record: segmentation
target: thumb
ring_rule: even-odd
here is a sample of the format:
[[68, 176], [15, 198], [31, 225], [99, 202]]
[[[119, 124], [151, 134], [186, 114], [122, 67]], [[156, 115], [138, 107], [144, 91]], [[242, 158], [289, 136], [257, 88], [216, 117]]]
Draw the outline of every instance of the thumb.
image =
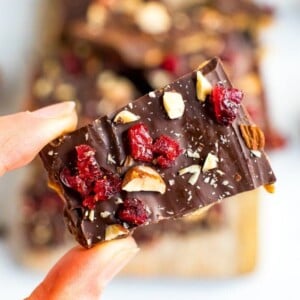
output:
[[89, 300], [98, 300], [104, 288], [108, 283], [128, 262], [138, 251], [136, 244], [132, 238], [128, 237], [129, 238], [116, 240], [100, 244], [92, 248], [87, 250], [80, 247], [76, 247], [71, 250], [53, 267], [44, 280], [33, 292], [27, 300], [39, 300], [43, 299], [52, 300], [78, 300], [82, 299]]
[[64, 133], [74, 130], [77, 123], [77, 116], [75, 110], [75, 102], [64, 102], [62, 103], [53, 105], [31, 112], [22, 112], [6, 116], [0, 117], [0, 143], [1, 147], [0, 154], [0, 176], [4, 174], [5, 172], [22, 166], [30, 162], [46, 144]]

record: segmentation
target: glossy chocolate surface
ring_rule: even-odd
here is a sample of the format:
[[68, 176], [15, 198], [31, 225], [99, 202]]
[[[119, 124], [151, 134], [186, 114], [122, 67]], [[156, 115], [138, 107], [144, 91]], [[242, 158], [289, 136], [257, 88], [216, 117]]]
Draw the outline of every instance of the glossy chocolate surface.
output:
[[[41, 157], [48, 172], [52, 183], [59, 188], [66, 202], [65, 215], [69, 229], [75, 236], [78, 242], [85, 247], [90, 247], [100, 241], [105, 240], [105, 231], [108, 225], [120, 224], [132, 231], [132, 227], [121, 222], [115, 215], [118, 205], [117, 197], [124, 199], [128, 197], [142, 200], [150, 212], [148, 223], [156, 223], [163, 219], [178, 218], [210, 204], [218, 202], [224, 198], [256, 188], [262, 185], [275, 182], [275, 177], [264, 152], [260, 150], [260, 157], [255, 156], [246, 145], [240, 133], [239, 124], [252, 124], [242, 106], [239, 111], [236, 119], [231, 126], [224, 126], [217, 123], [211, 111], [211, 105], [209, 101], [201, 102], [196, 98], [196, 70], [168, 85], [163, 89], [152, 92], [124, 107], [140, 117], [143, 123], [147, 125], [153, 138], [165, 134], [178, 141], [185, 153], [178, 157], [172, 167], [165, 169], [161, 169], [151, 163], [150, 166], [160, 173], [166, 184], [166, 191], [163, 195], [156, 192], [122, 192], [106, 201], [98, 201], [90, 219], [90, 210], [82, 205], [82, 199], [73, 191], [62, 183], [60, 179], [60, 174], [64, 167], [72, 165], [75, 145], [88, 144], [96, 150], [96, 158], [99, 165], [105, 169], [123, 177], [127, 169], [122, 167], [123, 162], [128, 154], [126, 151], [128, 142], [126, 138], [127, 130], [135, 123], [123, 124], [116, 124], [112, 121], [116, 114], [100, 118], [89, 125], [71, 134], [66, 135], [46, 146], [41, 153]], [[174, 120], [169, 119], [162, 104], [162, 97], [165, 91], [175, 91], [181, 94], [185, 103], [185, 110], [182, 117]], [[190, 174], [179, 176], [178, 171], [191, 165], [198, 164], [202, 166], [209, 152], [217, 156], [219, 161], [217, 168], [201, 173], [195, 185], [188, 184]], [[220, 83], [230, 88], [231, 84], [218, 59], [213, 59], [201, 68], [202, 72], [212, 85]], [[199, 152], [200, 158], [190, 157], [186, 154], [188, 149]], [[102, 217], [102, 212], [108, 212], [110, 216]], [[141, 162], [135, 161], [135, 165], [141, 165]], [[115, 163], [107, 158], [112, 157]]]

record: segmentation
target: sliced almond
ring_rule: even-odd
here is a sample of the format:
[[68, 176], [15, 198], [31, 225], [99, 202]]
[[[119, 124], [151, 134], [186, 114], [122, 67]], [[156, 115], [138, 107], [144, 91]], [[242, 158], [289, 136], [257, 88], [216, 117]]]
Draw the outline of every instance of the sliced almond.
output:
[[214, 169], [218, 167], [218, 161], [219, 161], [217, 156], [213, 154], [209, 153], [208, 154], [206, 158], [202, 169], [204, 173], [205, 172], [208, 171], [212, 169]]
[[113, 224], [115, 225], [109, 225], [106, 227], [105, 234], [105, 239], [106, 241], [115, 239], [116, 238], [120, 236], [128, 235], [129, 232], [128, 229], [127, 229], [122, 226], [118, 224]]
[[175, 119], [179, 118], [183, 115], [185, 107], [185, 105], [181, 94], [176, 92], [165, 92], [163, 96], [163, 104], [166, 111], [170, 119]]
[[199, 177], [201, 171], [201, 167], [200, 166], [195, 164], [196, 165], [191, 165], [187, 167], [180, 170], [179, 171], [179, 175], [183, 175], [187, 173], [191, 173], [193, 175], [189, 178], [188, 183], [190, 183], [191, 185], [195, 185]]
[[196, 87], [197, 97], [199, 101], [205, 101], [207, 95], [211, 94], [212, 90], [212, 86], [208, 80], [206, 78], [201, 72], [202, 71], [197, 71], [197, 80]]
[[260, 158], [262, 155], [261, 151], [257, 150], [250, 150], [251, 154], [256, 157]]
[[166, 190], [166, 185], [159, 173], [150, 167], [146, 166], [134, 166], [127, 172], [123, 181], [122, 189], [128, 192], [147, 191], [158, 192], [164, 194]]
[[124, 110], [120, 112], [115, 116], [114, 121], [116, 123], [126, 124], [129, 123], [136, 121], [140, 119], [140, 116], [136, 115], [130, 111]]
[[89, 220], [92, 222], [94, 221], [95, 217], [95, 212], [92, 208], [92, 211], [91, 209], [88, 215]]
[[186, 153], [187, 157], [194, 158], [200, 158], [200, 155], [198, 151], [196, 150], [197, 151], [192, 151], [192, 149], [187, 149]]

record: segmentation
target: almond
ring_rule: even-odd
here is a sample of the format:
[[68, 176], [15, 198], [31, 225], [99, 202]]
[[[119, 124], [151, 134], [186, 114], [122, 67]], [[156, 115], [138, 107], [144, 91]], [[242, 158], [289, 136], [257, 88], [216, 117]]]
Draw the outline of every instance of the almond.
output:
[[265, 139], [264, 134], [260, 128], [258, 126], [254, 125], [245, 125], [241, 124], [240, 126], [240, 130], [245, 143], [249, 149], [254, 150], [259, 150], [264, 148], [265, 143]]
[[251, 154], [255, 157], [256, 157], [260, 158], [262, 155], [262, 153], [258, 150], [250, 150]]
[[212, 86], [208, 80], [206, 78], [201, 72], [202, 71], [197, 71], [197, 78], [196, 87], [197, 97], [199, 101], [205, 101], [207, 95], [211, 94], [212, 90]]
[[106, 227], [105, 234], [105, 241], [113, 240], [114, 239], [120, 236], [123, 236], [128, 235], [129, 231], [125, 228], [122, 226], [118, 224], [113, 224], [115, 225], [109, 225]]
[[124, 111], [119, 112], [115, 117], [113, 121], [116, 123], [126, 124], [129, 123], [136, 121], [140, 119], [140, 116], [138, 116], [131, 112], [126, 110], [122, 110]]
[[192, 184], [190, 185], [195, 185], [199, 177], [201, 170], [200, 166], [198, 165], [191, 165], [187, 167], [180, 170], [179, 171], [179, 175], [183, 175], [187, 173], [191, 173], [192, 175], [189, 180], [188, 183]]
[[210, 171], [208, 170], [214, 169], [218, 167], [218, 157], [216, 155], [209, 153], [208, 154], [204, 162], [202, 170], [204, 171], [202, 172]]
[[170, 119], [175, 119], [179, 118], [183, 115], [185, 107], [185, 105], [181, 94], [176, 92], [165, 92], [163, 96], [163, 104], [166, 111]]
[[164, 194], [166, 190], [166, 185], [159, 173], [150, 167], [146, 166], [134, 166], [127, 172], [123, 181], [122, 189], [128, 192], [147, 191], [158, 192]]

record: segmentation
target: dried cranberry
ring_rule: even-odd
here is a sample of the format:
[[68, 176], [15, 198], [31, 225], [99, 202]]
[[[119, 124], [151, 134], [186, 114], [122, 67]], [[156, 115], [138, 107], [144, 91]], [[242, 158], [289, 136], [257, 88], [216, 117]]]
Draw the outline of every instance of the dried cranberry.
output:
[[141, 200], [134, 198], [128, 198], [124, 200], [123, 204], [121, 204], [117, 212], [117, 217], [122, 221], [134, 226], [141, 225], [145, 223], [148, 219], [149, 218], [149, 214], [147, 210], [146, 209], [145, 205]]
[[64, 168], [60, 174], [60, 178], [64, 185], [75, 190], [84, 196], [89, 194], [90, 190], [90, 189], [87, 185], [84, 180], [79, 177], [81, 176], [75, 175], [76, 176], [71, 175], [70, 169]]
[[138, 123], [130, 128], [128, 131], [128, 134], [130, 150], [131, 155], [134, 159], [146, 162], [148, 162], [152, 161], [153, 157], [152, 148], [152, 143], [153, 141], [150, 135], [148, 128], [142, 123]]
[[179, 66], [179, 58], [177, 56], [173, 55], [168, 55], [170, 56], [165, 57], [164, 61], [162, 62], [161, 67], [165, 70], [171, 73], [176, 74], [178, 70]]
[[68, 187], [78, 192], [83, 198], [82, 205], [91, 209], [95, 208], [96, 202], [106, 200], [117, 193], [121, 191], [121, 180], [118, 176], [114, 175], [107, 171], [102, 171], [95, 158], [95, 150], [88, 145], [83, 144], [75, 147], [77, 155], [76, 166], [76, 174], [72, 175], [69, 169], [64, 168], [60, 174], [61, 181]]
[[237, 89], [233, 88], [227, 88], [221, 85], [217, 85], [212, 89], [211, 99], [213, 106], [215, 116], [217, 121], [221, 124], [226, 126], [231, 124], [237, 116], [238, 110], [243, 97], [243, 92]]
[[84, 207], [88, 207], [90, 209], [94, 209], [95, 207], [95, 201], [94, 196], [88, 196], [84, 198], [82, 202], [82, 204]]
[[105, 176], [105, 178], [99, 179], [95, 182], [95, 185], [93, 190], [95, 194], [95, 201], [101, 201], [106, 200], [117, 193], [121, 190], [121, 180], [119, 177], [113, 176], [109, 175], [111, 176]]
[[163, 135], [156, 139], [156, 140], [153, 146], [153, 152], [156, 157], [157, 164], [162, 168], [166, 168], [170, 167], [177, 157], [181, 154], [182, 150], [180, 148], [179, 144], [174, 140], [168, 136], [164, 135]]
[[91, 147], [88, 145], [80, 145], [75, 147], [77, 154], [77, 166], [78, 174], [80, 177], [85, 179], [85, 181], [94, 181], [96, 177], [97, 178], [98, 178], [103, 175], [102, 171], [100, 169], [95, 157], [95, 150]]

